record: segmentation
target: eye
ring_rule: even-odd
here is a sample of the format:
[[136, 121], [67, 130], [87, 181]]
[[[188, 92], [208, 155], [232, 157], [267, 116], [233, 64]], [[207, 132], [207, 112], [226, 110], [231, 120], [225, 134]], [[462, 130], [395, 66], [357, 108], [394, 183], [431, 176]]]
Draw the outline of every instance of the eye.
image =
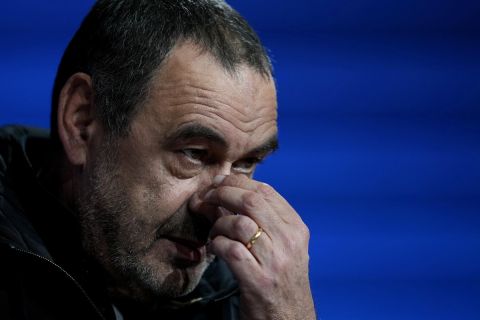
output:
[[208, 155], [208, 151], [206, 149], [196, 148], [185, 148], [178, 151], [190, 160], [194, 162], [202, 162], [206, 160]]
[[250, 157], [252, 158], [248, 158], [240, 160], [234, 163], [232, 167], [235, 170], [241, 173], [249, 174], [253, 172], [256, 166], [261, 163], [263, 159], [256, 157]]

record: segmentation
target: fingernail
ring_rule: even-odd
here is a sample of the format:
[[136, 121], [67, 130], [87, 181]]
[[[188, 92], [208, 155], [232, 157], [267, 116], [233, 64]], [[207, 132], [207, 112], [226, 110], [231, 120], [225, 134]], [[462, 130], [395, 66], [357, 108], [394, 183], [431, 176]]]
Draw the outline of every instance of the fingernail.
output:
[[215, 189], [213, 189], [209, 190], [204, 196], [203, 199], [206, 200], [210, 199], [210, 198], [212, 195]]
[[223, 175], [218, 175], [214, 177], [213, 181], [213, 185], [217, 186], [220, 185], [225, 178], [227, 176]]

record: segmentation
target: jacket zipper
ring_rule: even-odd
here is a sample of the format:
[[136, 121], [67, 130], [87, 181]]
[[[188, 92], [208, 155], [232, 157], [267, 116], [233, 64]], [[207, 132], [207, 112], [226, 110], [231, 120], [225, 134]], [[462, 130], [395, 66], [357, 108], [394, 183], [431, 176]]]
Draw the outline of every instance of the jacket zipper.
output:
[[51, 260], [44, 257], [35, 253], [25, 250], [17, 248], [17, 247], [10, 245], [9, 247], [13, 250], [21, 253], [29, 255], [42, 260], [45, 261], [59, 270], [69, 278], [76, 286], [82, 293], [87, 300], [102, 320], [107, 320], [83, 288], [78, 281], [65, 270], [60, 266]]

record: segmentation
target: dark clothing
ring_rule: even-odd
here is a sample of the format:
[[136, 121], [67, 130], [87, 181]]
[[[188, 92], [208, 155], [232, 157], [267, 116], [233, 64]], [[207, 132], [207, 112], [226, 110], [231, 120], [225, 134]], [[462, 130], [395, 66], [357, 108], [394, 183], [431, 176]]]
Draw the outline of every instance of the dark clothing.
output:
[[162, 301], [154, 306], [137, 308], [134, 304], [116, 301], [117, 311], [107, 293], [104, 271], [82, 250], [79, 227], [73, 214], [48, 191], [41, 186], [38, 177], [43, 167], [42, 158], [52, 152], [47, 133], [40, 130], [12, 126], [0, 128], [0, 320], [61, 319], [122, 319], [117, 309], [121, 309], [124, 319], [238, 319], [238, 290], [237, 285], [230, 272], [222, 261], [216, 260], [208, 269], [197, 288], [189, 295], [174, 301]]

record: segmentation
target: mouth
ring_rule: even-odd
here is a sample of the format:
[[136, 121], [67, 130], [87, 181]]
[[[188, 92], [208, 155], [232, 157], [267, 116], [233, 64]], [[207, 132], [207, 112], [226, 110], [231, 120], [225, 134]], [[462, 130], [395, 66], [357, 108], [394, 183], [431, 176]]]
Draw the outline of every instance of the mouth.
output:
[[182, 265], [187, 266], [195, 265], [201, 262], [205, 257], [206, 253], [205, 246], [205, 242], [203, 242], [168, 236], [164, 238], [175, 244], [177, 254], [175, 259], [178, 263]]

